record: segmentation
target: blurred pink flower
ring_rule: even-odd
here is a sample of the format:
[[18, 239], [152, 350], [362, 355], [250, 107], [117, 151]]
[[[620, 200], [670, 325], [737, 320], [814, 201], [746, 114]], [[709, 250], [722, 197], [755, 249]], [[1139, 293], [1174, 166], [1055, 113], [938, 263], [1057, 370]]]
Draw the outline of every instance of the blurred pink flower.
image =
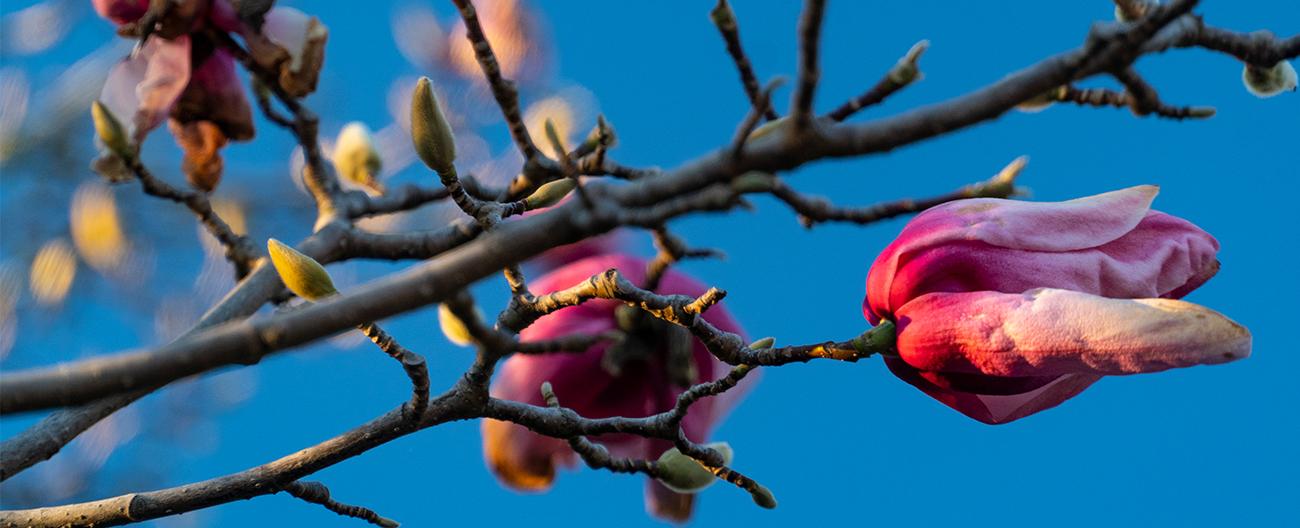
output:
[[[492, 48], [503, 75], [517, 82], [528, 84], [543, 76], [548, 65], [547, 37], [540, 24], [539, 18], [523, 0], [494, 0], [490, 2], [474, 2], [479, 23]], [[469, 80], [483, 82], [484, 78], [473, 47], [467, 37], [467, 32], [463, 21], [458, 20], [448, 35], [448, 50], [451, 66], [457, 73]]]
[[280, 73], [280, 86], [291, 95], [302, 96], [314, 89], [322, 59], [325, 30], [316, 19], [291, 8], [273, 8], [256, 19], [260, 29], [238, 16], [227, 0], [177, 0], [163, 3], [151, 14], [149, 0], [92, 0], [97, 13], [120, 26], [119, 31], [129, 35], [139, 34], [142, 20], [156, 18], [155, 28], [137, 51], [111, 69], [99, 99], [125, 125], [133, 143], [137, 145], [168, 116], [174, 120], [172, 127], [186, 154], [185, 171], [196, 188], [211, 189], [221, 174], [220, 148], [228, 140], [247, 140], [253, 136], [252, 114], [231, 54], [203, 33], [209, 29], [242, 34], [249, 45], [249, 51], [258, 63]]
[[[579, 354], [515, 355], [504, 361], [490, 392], [495, 397], [544, 406], [538, 387], [545, 381], [550, 381], [561, 403], [588, 417], [645, 416], [669, 410], [685, 387], [676, 381], [668, 360], [663, 332], [630, 333], [628, 340], [640, 340], [650, 347], [648, 356], [621, 362], [618, 375], [610, 372], [608, 352], [612, 347], [603, 343]], [[489, 466], [505, 484], [518, 490], [543, 491], [553, 483], [557, 466], [572, 466], [576, 456], [565, 441], [535, 434], [518, 425], [492, 420], [483, 420], [484, 452]], [[619, 328], [615, 311], [621, 303], [598, 299], [545, 317], [521, 333], [522, 340], [542, 340], [577, 333], [599, 333]], [[532, 288], [538, 295], [569, 287], [614, 267], [628, 280], [639, 284], [644, 280], [645, 260], [623, 255], [600, 255], [573, 262], [531, 283]], [[752, 374], [742, 385], [715, 398], [706, 398], [693, 406], [681, 425], [688, 438], [702, 442], [753, 382]], [[680, 522], [690, 517], [694, 496], [675, 493], [652, 479], [646, 487], [646, 507], [653, 515]], [[592, 439], [608, 448], [614, 456], [653, 459], [672, 447], [671, 442], [628, 435], [604, 435]], [[730, 371], [701, 344], [691, 338], [693, 365], [699, 382], [719, 379]], [[688, 277], [670, 270], [661, 283], [660, 294], [701, 295], [707, 288]], [[742, 332], [721, 304], [710, 309], [703, 317], [724, 331]]]
[[912, 220], [876, 260], [868, 276], [864, 313], [869, 321], [893, 320], [897, 325], [898, 356], [885, 359], [894, 374], [948, 406], [987, 424], [1006, 423], [1057, 405], [1083, 391], [1102, 376], [1154, 372], [1171, 368], [1220, 363], [1249, 356], [1251, 336], [1245, 328], [1206, 308], [1177, 300], [1205, 282], [1218, 271], [1217, 240], [1191, 223], [1149, 208], [1158, 190], [1155, 186], [1141, 186], [1064, 202], [1038, 203], [996, 199], [963, 199], [932, 208]]

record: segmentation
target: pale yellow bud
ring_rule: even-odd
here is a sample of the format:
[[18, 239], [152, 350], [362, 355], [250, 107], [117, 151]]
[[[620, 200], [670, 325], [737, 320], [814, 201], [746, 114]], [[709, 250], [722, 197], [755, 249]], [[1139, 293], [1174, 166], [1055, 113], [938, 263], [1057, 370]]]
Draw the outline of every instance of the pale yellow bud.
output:
[[417, 83], [412, 95], [410, 127], [415, 150], [424, 163], [432, 169], [440, 173], [451, 171], [456, 157], [455, 139], [450, 125], [444, 115], [428, 78], [423, 76]]
[[1047, 91], [1024, 101], [1017, 105], [1016, 109], [1023, 112], [1034, 113], [1041, 111], [1058, 101], [1063, 94], [1065, 87], [1061, 86]]
[[[696, 493], [706, 488], [716, 480], [715, 475], [698, 461], [682, 453], [675, 447], [664, 452], [656, 461], [660, 474], [658, 478], [667, 488], [679, 493]], [[730, 464], [733, 457], [733, 452], [728, 443], [723, 442], [709, 443], [705, 446], [719, 452], [722, 456], [725, 464]]]
[[907, 85], [921, 78], [918, 62], [920, 57], [929, 47], [929, 40], [922, 40], [913, 45], [905, 55], [896, 64], [890, 71], [888, 75], [890, 80], [899, 85]]
[[575, 179], [571, 178], [564, 178], [544, 184], [524, 200], [527, 210], [532, 210], [542, 208], [549, 207], [559, 202], [575, 188], [577, 184]]
[[272, 263], [285, 286], [296, 295], [308, 300], [315, 301], [338, 293], [327, 271], [314, 259], [273, 238], [267, 244]]
[[101, 142], [113, 153], [125, 159], [129, 159], [135, 154], [135, 150], [132, 146], [125, 129], [120, 121], [112, 113], [108, 108], [98, 101], [93, 101], [91, 110], [95, 130]]
[[771, 134], [787, 123], [788, 119], [787, 117], [782, 117], [777, 119], [769, 121], [759, 126], [752, 131], [746, 141], [752, 141]]
[[374, 145], [369, 129], [363, 123], [353, 122], [343, 127], [337, 138], [333, 154], [333, 161], [338, 173], [349, 181], [368, 188], [378, 190], [377, 178], [382, 166], [382, 160]]
[[454, 344], [460, 346], [468, 346], [473, 344], [474, 340], [467, 327], [451, 310], [445, 303], [438, 306], [438, 318], [440, 327], [445, 337]]
[[1274, 96], [1286, 91], [1297, 91], [1297, 71], [1288, 61], [1282, 60], [1270, 67], [1260, 67], [1249, 64], [1245, 64], [1242, 75], [1243, 83], [1250, 93], [1261, 98], [1266, 98]]

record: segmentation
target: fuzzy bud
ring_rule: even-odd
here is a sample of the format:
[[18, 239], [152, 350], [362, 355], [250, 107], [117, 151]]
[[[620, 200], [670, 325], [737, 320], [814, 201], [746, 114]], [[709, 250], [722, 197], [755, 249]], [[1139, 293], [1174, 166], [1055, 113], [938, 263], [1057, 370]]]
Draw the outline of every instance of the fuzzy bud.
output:
[[770, 348], [774, 345], [775, 341], [774, 337], [766, 337], [755, 341], [748, 346], [748, 348], [753, 349], [765, 349]]
[[890, 71], [888, 75], [890, 80], [899, 85], [907, 85], [921, 78], [918, 62], [919, 58], [929, 47], [929, 40], [921, 40], [915, 44], [909, 50], [896, 64]]
[[1061, 86], [1047, 91], [1024, 101], [1017, 105], [1016, 109], [1023, 112], [1034, 113], [1044, 110], [1059, 100], [1064, 94], [1065, 87]]
[[747, 141], [753, 141], [771, 134], [775, 132], [788, 122], [788, 117], [782, 117], [777, 119], [766, 122], [754, 129], [747, 138]]
[[559, 202], [573, 190], [577, 185], [575, 178], [563, 178], [543, 185], [525, 199], [526, 210], [533, 210], [552, 206]]
[[766, 509], [773, 509], [777, 507], [777, 502], [774, 496], [769, 489], [761, 485], [756, 485], [755, 489], [750, 491], [752, 498], [757, 505]]
[[374, 145], [369, 129], [363, 123], [353, 122], [343, 127], [337, 138], [333, 154], [333, 162], [338, 173], [348, 180], [364, 187], [378, 191], [380, 190], [377, 177], [382, 167], [382, 160]]
[[442, 111], [438, 100], [427, 77], [422, 77], [418, 82], [412, 95], [410, 128], [413, 142], [417, 154], [428, 167], [440, 173], [452, 171], [456, 156], [455, 139], [451, 127]]
[[104, 104], [98, 101], [93, 101], [91, 110], [94, 127], [99, 139], [111, 152], [124, 159], [130, 159], [135, 153], [125, 130], [121, 123]]
[[334, 286], [331, 278], [322, 265], [312, 258], [273, 238], [268, 240], [268, 250], [273, 264], [282, 281], [290, 291], [307, 300], [315, 301], [338, 293]]
[[[675, 447], [664, 452], [658, 459], [656, 463], [660, 474], [658, 478], [667, 488], [679, 493], [696, 493], [706, 488], [716, 480], [715, 474], [696, 460], [682, 453]], [[733, 452], [728, 443], [723, 442], [709, 443], [705, 446], [720, 452], [725, 464], [730, 464], [733, 457]]]
[[1245, 64], [1242, 75], [1243, 84], [1250, 93], [1261, 98], [1268, 98], [1279, 94], [1284, 91], [1297, 91], [1297, 71], [1290, 62], [1283, 60], [1268, 68]]
[[439, 325], [444, 335], [449, 341], [458, 346], [469, 346], [475, 342], [467, 327], [451, 310], [446, 304], [440, 304], [438, 308], [438, 315]]

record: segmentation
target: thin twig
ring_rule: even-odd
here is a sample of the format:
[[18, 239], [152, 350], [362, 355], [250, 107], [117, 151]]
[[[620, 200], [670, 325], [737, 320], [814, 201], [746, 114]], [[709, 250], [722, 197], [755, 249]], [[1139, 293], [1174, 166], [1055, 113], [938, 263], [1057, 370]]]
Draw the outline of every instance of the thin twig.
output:
[[820, 76], [819, 59], [820, 34], [825, 10], [825, 0], [805, 0], [798, 27], [799, 39], [799, 53], [798, 76], [794, 91], [790, 113], [796, 130], [802, 130], [811, 123], [814, 96]]
[[412, 397], [409, 403], [410, 409], [409, 415], [414, 421], [422, 416], [428, 405], [430, 390], [430, 381], [425, 358], [419, 354], [413, 352], [400, 345], [391, 335], [374, 323], [367, 323], [357, 327], [365, 335], [382, 351], [400, 363], [412, 384]]
[[799, 221], [808, 229], [821, 222], [847, 222], [863, 225], [899, 216], [905, 214], [918, 212], [951, 201], [970, 198], [1008, 198], [1017, 192], [1015, 181], [1027, 162], [1027, 157], [1020, 157], [1013, 161], [992, 178], [983, 182], [968, 185], [949, 193], [920, 200], [906, 199], [880, 203], [864, 207], [851, 208], [839, 207], [824, 198], [803, 195], [795, 191], [782, 181], [774, 180], [771, 194], [787, 204], [799, 214]]
[[395, 528], [399, 526], [397, 522], [381, 516], [372, 510], [362, 507], [340, 503], [331, 499], [329, 489], [321, 483], [312, 481], [294, 481], [284, 487], [282, 491], [307, 502], [320, 505], [341, 516], [357, 518], [378, 526], [389, 528]]
[[738, 24], [735, 14], [727, 0], [718, 0], [717, 4], [710, 12], [711, 19], [726, 43], [726, 48], [736, 67], [744, 90], [752, 106], [762, 109], [762, 116], [769, 121], [780, 118], [775, 110], [771, 107], [770, 98], [765, 101], [760, 98], [760, 86], [752, 65], [743, 48], [740, 38]]

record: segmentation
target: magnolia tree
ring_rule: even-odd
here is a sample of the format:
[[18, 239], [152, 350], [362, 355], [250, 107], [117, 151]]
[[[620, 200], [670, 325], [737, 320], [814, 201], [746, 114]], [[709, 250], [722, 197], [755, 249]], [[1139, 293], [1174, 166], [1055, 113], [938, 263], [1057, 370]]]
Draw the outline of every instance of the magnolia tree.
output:
[[[502, 183], [473, 177], [458, 160], [458, 131], [442, 88], [425, 77], [409, 93], [409, 148], [428, 169], [429, 184], [387, 188], [376, 178], [384, 159], [366, 128], [348, 125], [330, 150], [322, 147], [317, 115], [302, 99], [313, 91], [327, 54], [327, 28], [309, 13], [252, 0], [94, 0], [94, 9], [136, 45], [108, 74], [100, 97], [88, 109], [102, 153], [93, 166], [105, 178], [186, 207], [221, 247], [239, 282], [193, 328], [167, 345], [7, 373], [0, 380], [0, 412], [54, 411], [4, 442], [0, 478], [7, 479], [51, 457], [89, 427], [166, 385], [219, 368], [245, 365], [354, 328], [395, 361], [410, 385], [410, 397], [391, 411], [330, 440], [240, 472], [171, 488], [0, 514], [4, 526], [102, 526], [152, 519], [280, 492], [383, 527], [397, 524], [368, 508], [340, 503], [310, 475], [403, 436], [455, 420], [480, 419], [485, 459], [504, 485], [525, 490], [547, 490], [561, 466], [575, 464], [645, 476], [647, 509], [661, 518], [682, 522], [690, 517], [695, 493], [719, 480], [744, 490], [760, 508], [777, 507], [773, 492], [732, 462], [728, 444], [710, 441], [710, 432], [756, 381], [756, 370], [812, 360], [853, 362], [879, 355], [896, 376], [963, 415], [992, 425], [1017, 420], [1077, 396], [1100, 378], [1232, 361], [1250, 355], [1250, 333], [1221, 313], [1179, 300], [1217, 272], [1219, 242], [1192, 222], [1151, 209], [1156, 188], [1142, 185], [1064, 202], [1011, 201], [1024, 160], [1017, 160], [992, 179], [932, 198], [847, 207], [791, 190], [782, 176], [810, 161], [880, 153], [991, 120], [1017, 108], [1030, 111], [1057, 103], [1128, 108], [1136, 115], [1173, 119], [1208, 119], [1213, 108], [1170, 105], [1132, 66], [1139, 57], [1176, 48], [1202, 48], [1240, 59], [1244, 87], [1261, 98], [1295, 90], [1300, 38], [1220, 30], [1193, 13], [1196, 1], [1115, 0], [1115, 22], [1094, 24], [1079, 47], [1044, 59], [981, 89], [934, 105], [855, 124], [849, 118], [918, 80], [925, 41], [916, 44], [869, 89], [822, 116], [811, 111], [817, 93], [824, 0], [806, 0], [798, 24], [798, 66], [789, 105], [775, 104], [771, 95], [782, 79], [761, 83], [743, 49], [737, 18], [725, 0], [710, 11], [751, 107], [728, 143], [672, 170], [634, 168], [615, 162], [616, 133], [602, 117], [582, 141], [570, 141], [555, 122], [526, 120], [513, 76], [527, 75], [511, 36], [523, 30], [514, 2], [453, 1], [462, 21], [451, 34], [467, 66], [480, 71], [522, 161]], [[788, 346], [747, 335], [722, 304], [726, 291], [697, 281], [672, 268], [679, 260], [717, 256], [716, 250], [692, 247], [665, 227], [675, 217], [745, 208], [754, 193], [775, 196], [807, 223], [838, 222], [861, 224], [919, 212], [875, 261], [866, 277], [863, 307], [869, 330], [846, 339]], [[223, 179], [222, 146], [254, 138], [253, 109], [292, 134], [301, 146], [300, 178], [318, 211], [310, 236], [298, 241], [251, 240], [218, 210], [209, 194]], [[446, 337], [476, 349], [474, 362], [450, 387], [432, 387], [423, 352], [407, 348], [375, 322], [434, 303]], [[438, 204], [454, 203], [458, 217], [433, 231], [377, 233], [358, 226], [366, 218]], [[182, 151], [187, 185], [165, 182], [141, 161], [140, 144], [165, 123]], [[325, 265], [352, 259], [419, 259], [407, 269], [340, 292]], [[497, 273], [510, 285], [505, 310], [485, 315], [466, 288]], [[652, 232], [659, 253], [648, 261], [626, 254], [615, 230]], [[1082, 87], [1079, 83], [1108, 75], [1124, 90]], [[281, 306], [270, 315], [251, 315], [269, 302]], [[252, 79], [251, 90], [240, 84], [240, 68]]]

